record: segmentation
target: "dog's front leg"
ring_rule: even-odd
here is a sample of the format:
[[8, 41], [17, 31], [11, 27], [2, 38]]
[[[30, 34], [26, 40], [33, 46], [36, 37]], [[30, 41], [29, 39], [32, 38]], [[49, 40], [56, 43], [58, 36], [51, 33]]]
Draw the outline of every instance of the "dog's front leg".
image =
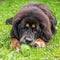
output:
[[18, 52], [20, 47], [20, 43], [19, 42], [16, 38], [12, 38], [10, 45], [10, 47]]
[[42, 48], [46, 46], [46, 43], [44, 42], [45, 41], [39, 38], [37, 39], [36, 39], [34, 43], [35, 43], [35, 45]]

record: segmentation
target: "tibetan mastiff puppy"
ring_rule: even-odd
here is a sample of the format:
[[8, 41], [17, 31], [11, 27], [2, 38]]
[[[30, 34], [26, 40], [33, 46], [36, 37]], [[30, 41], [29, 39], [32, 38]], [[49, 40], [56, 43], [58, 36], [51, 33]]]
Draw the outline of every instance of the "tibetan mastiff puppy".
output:
[[6, 23], [8, 23], [12, 24], [11, 37], [11, 45], [10, 43], [11, 48], [15, 49], [15, 50], [19, 51], [19, 47], [21, 43], [25, 43], [30, 45], [33, 46], [45, 47], [46, 46], [45, 42], [48, 42], [53, 34], [54, 34], [56, 30], [55, 25], [56, 27], [56, 20], [54, 16], [47, 6], [46, 6], [42, 3], [35, 2], [31, 2], [25, 5], [16, 13], [14, 17], [7, 19]]

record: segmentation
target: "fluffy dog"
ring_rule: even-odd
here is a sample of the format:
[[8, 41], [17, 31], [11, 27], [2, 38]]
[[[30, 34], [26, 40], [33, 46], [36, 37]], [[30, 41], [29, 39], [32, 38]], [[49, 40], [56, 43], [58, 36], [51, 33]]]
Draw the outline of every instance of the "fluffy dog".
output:
[[56, 20], [52, 13], [48, 8], [47, 6], [46, 6], [42, 3], [35, 2], [31, 2], [29, 3], [24, 6], [18, 11], [14, 17], [7, 19], [6, 23], [8, 23], [12, 24], [11, 37], [12, 41], [11, 39], [11, 45], [10, 43], [11, 48], [15, 49], [15, 50], [19, 51], [19, 47], [21, 43], [26, 43], [33, 46], [45, 47], [46, 46], [45, 42], [48, 42], [53, 34], [55, 33], [56, 29], [55, 28], [56, 24]]

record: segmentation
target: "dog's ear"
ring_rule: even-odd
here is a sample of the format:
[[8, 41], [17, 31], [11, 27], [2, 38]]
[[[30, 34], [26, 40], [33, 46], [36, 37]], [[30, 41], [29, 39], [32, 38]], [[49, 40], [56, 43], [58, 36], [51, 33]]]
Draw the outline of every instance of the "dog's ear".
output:
[[19, 34], [18, 29], [18, 25], [16, 23], [13, 25], [10, 35], [11, 33], [11, 38], [17, 38], [19, 41]]
[[41, 31], [41, 38], [45, 41], [49, 41], [52, 35], [52, 34], [51, 30], [49, 26], [45, 26], [44, 24], [46, 23], [42, 23], [41, 25], [40, 23]]
[[19, 19], [13, 22], [13, 24], [12, 29], [10, 35], [11, 33], [11, 38], [17, 38], [19, 41], [20, 38], [18, 29], [18, 25], [19, 25], [21, 21]]
[[10, 18], [6, 20], [6, 24], [12, 24], [13, 17]]

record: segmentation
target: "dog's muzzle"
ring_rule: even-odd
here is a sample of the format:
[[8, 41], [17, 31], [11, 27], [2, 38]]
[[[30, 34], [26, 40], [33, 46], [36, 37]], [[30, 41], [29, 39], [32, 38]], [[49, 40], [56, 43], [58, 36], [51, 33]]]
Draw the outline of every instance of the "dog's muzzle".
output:
[[21, 43], [26, 43], [32, 45], [32, 44], [34, 40], [34, 34], [29, 33], [31, 34], [26, 34], [21, 37], [20, 42]]
[[32, 38], [33, 37], [27, 36], [25, 38], [26, 43], [28, 43], [28, 44], [32, 42], [33, 41]]

